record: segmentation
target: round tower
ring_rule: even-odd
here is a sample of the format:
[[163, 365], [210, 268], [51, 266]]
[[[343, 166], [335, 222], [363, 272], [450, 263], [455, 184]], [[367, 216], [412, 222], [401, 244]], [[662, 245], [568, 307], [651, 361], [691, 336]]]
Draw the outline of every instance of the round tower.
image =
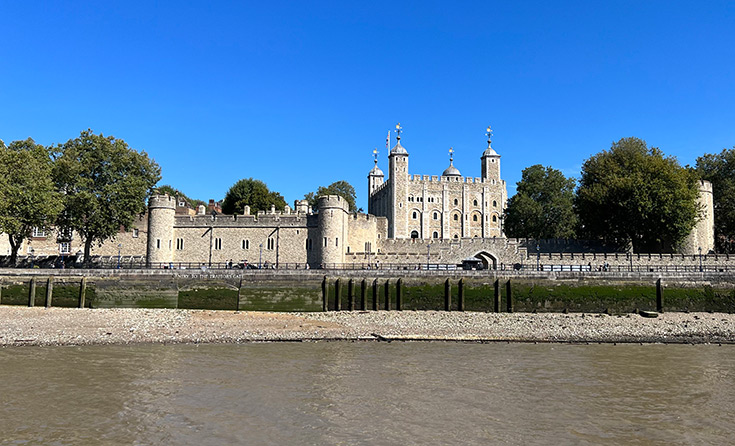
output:
[[149, 267], [155, 267], [161, 264], [167, 264], [173, 261], [173, 234], [176, 205], [175, 197], [171, 197], [167, 195], [154, 195], [149, 198], [148, 216], [147, 263]]
[[699, 254], [701, 249], [701, 254], [706, 254], [714, 250], [715, 246], [714, 241], [714, 217], [713, 188], [711, 182], [704, 180], [700, 180], [699, 185], [698, 204], [700, 208], [700, 213], [697, 221], [691, 232], [684, 241], [681, 253], [690, 255]]
[[345, 259], [344, 253], [347, 245], [348, 231], [349, 205], [345, 199], [340, 196], [335, 195], [319, 196], [318, 203], [318, 230], [321, 240], [319, 241], [320, 249], [320, 263], [326, 267], [330, 267], [334, 264], [340, 264], [344, 263]]

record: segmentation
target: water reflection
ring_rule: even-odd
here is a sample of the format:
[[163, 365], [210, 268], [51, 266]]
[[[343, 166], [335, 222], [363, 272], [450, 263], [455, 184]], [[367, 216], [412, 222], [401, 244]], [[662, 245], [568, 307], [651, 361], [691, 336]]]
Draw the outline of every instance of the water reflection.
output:
[[584, 444], [661, 444], [728, 443], [735, 426], [727, 415], [735, 409], [733, 374], [735, 347], [672, 345], [559, 345], [419, 343], [337, 343], [285, 344], [8, 348], [0, 350], [2, 407], [0, 411], [0, 431], [6, 444], [237, 444], [546, 444], [553, 442]]

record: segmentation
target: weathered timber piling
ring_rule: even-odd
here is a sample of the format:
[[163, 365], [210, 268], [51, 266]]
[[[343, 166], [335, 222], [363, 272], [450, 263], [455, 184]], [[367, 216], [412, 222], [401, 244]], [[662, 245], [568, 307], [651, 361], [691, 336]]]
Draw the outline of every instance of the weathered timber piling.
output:
[[494, 312], [499, 314], [500, 310], [501, 303], [500, 288], [500, 283], [499, 279], [496, 279], [494, 283]]
[[390, 309], [390, 289], [389, 280], [386, 280], [384, 288], [385, 305], [384, 308], [387, 311], [391, 310]]
[[2, 301], [2, 282], [0, 282], [0, 305]]
[[366, 293], [367, 289], [366, 291], [367, 284], [365, 279], [361, 279], [361, 293], [360, 300], [361, 304], [360, 305], [360, 309], [363, 311], [367, 310]]
[[33, 307], [35, 303], [36, 284], [35, 277], [30, 279], [29, 290], [28, 305], [29, 307]]
[[337, 311], [341, 311], [341, 283], [339, 277], [335, 282], [335, 305], [334, 310]]
[[53, 287], [53, 276], [51, 276], [47, 279], [46, 296], [45, 304], [46, 308], [47, 308], [51, 307], [52, 303]]
[[661, 283], [661, 279], [659, 278], [656, 282], [656, 311], [660, 313], [663, 313], [663, 288]]
[[239, 310], [240, 302], [241, 298], [242, 284], [243, 280], [242, 273], [241, 271], [240, 277], [236, 299], [235, 306], [235, 311], [238, 312]]
[[350, 311], [354, 311], [355, 309], [354, 288], [354, 281], [351, 277], [348, 281], [348, 310]]
[[79, 308], [84, 308], [85, 304], [86, 289], [87, 285], [87, 281], [86, 277], [82, 277], [80, 285], [79, 298]]
[[451, 311], [451, 284], [449, 279], [445, 279], [444, 296], [444, 310], [447, 311]]
[[327, 277], [326, 274], [323, 278], [321, 286], [322, 294], [322, 311], [327, 312], [328, 310], [328, 286]]
[[458, 285], [458, 311], [464, 311], [464, 285], [463, 278], [460, 278]]
[[372, 307], [373, 311], [377, 311], [379, 307], [379, 289], [378, 280], [374, 279], [372, 286]]
[[512, 290], [511, 280], [506, 281], [506, 292], [507, 310], [508, 314], [513, 312]]
[[402, 280], [400, 277], [397, 281], [396, 286], [396, 310], [398, 311], [402, 311]]

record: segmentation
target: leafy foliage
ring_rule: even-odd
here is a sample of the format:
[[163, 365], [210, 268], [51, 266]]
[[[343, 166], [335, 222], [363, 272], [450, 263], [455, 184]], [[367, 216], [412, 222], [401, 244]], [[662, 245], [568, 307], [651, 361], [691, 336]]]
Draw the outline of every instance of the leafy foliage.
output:
[[25, 239], [30, 238], [34, 227], [46, 230], [50, 228], [61, 209], [61, 195], [56, 191], [52, 178], [52, 160], [48, 149], [35, 143], [32, 138], [21, 141], [13, 141], [7, 148], [0, 140], [0, 230], [8, 235], [11, 248], [11, 263], [15, 264], [19, 247]]
[[256, 213], [259, 211], [268, 211], [274, 204], [277, 210], [283, 210], [286, 205], [285, 199], [278, 193], [270, 191], [264, 182], [250, 178], [239, 180], [229, 189], [222, 203], [222, 211], [226, 214], [240, 214], [244, 211], [244, 206], [249, 205], [251, 209], [251, 213]]
[[128, 228], [138, 216], [146, 212], [146, 199], [160, 178], [160, 167], [144, 153], [131, 148], [123, 140], [110, 136], [96, 135], [90, 130], [82, 131], [80, 136], [57, 147], [58, 157], [55, 164], [54, 177], [58, 188], [64, 195], [64, 209], [58, 219], [58, 227], [76, 230], [85, 242], [84, 255], [88, 261], [93, 242], [100, 243], [116, 235], [121, 227]]
[[718, 251], [728, 253], [735, 252], [735, 148], [724, 150], [718, 154], [705, 154], [697, 159], [696, 168], [701, 178], [710, 181], [713, 187], [713, 192], [715, 228], [715, 238]]
[[316, 192], [310, 192], [303, 197], [308, 201], [310, 206], [315, 210], [318, 206], [318, 197], [328, 195], [338, 195], [345, 199], [348, 202], [350, 211], [356, 211], [356, 193], [354, 187], [346, 181], [341, 180], [336, 182], [335, 182], [326, 187], [320, 186]]
[[537, 164], [523, 170], [521, 179], [517, 184], [517, 192], [509, 201], [505, 210], [504, 231], [510, 237], [526, 237], [539, 239], [556, 238], [575, 238], [577, 219], [574, 209], [574, 197], [575, 179], [567, 178], [558, 170]]
[[691, 231], [697, 219], [699, 210], [697, 202], [698, 189], [696, 173], [691, 169], [682, 168], [674, 157], [665, 157], [659, 148], [648, 148], [645, 141], [633, 137], [622, 139], [612, 144], [611, 149], [596, 154], [584, 162], [576, 203], [581, 225], [580, 229], [585, 236], [602, 239], [608, 243], [615, 244], [632, 243], [633, 249], [638, 252], [670, 251], [676, 248]]
[[155, 187], [154, 193], [161, 194], [168, 194], [169, 196], [181, 198], [194, 208], [196, 208], [200, 205], [208, 205], [205, 201], [197, 199], [191, 199], [185, 194], [179, 190], [170, 185], [163, 185]]

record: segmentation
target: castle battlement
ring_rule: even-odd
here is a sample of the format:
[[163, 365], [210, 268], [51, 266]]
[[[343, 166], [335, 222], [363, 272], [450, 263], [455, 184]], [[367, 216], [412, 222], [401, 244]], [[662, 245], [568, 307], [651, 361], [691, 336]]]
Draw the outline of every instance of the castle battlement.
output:
[[240, 228], [265, 227], [281, 226], [282, 227], [303, 227], [307, 226], [311, 223], [316, 227], [316, 216], [298, 213], [300, 214], [260, 214], [256, 216], [252, 215], [200, 215], [192, 216], [188, 215], [176, 216], [174, 223], [175, 227], [217, 227]]
[[161, 195], [152, 195], [149, 199], [149, 208], [159, 208], [176, 209], [177, 204], [176, 197], [165, 194]]

